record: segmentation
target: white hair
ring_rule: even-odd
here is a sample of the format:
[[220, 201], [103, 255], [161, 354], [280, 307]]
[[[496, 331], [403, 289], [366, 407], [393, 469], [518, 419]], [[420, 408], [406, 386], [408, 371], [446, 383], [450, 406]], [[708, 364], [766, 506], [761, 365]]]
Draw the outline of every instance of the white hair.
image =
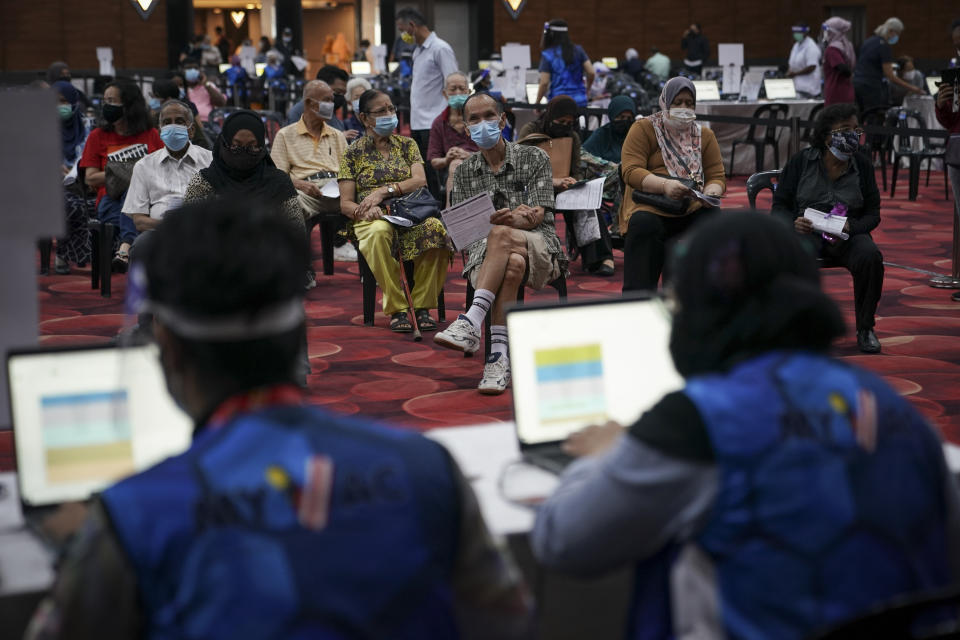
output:
[[904, 23], [898, 18], [892, 17], [888, 19], [881, 25], [875, 29], [874, 34], [886, 39], [887, 39], [891, 30], [901, 34], [904, 30]]
[[353, 78], [347, 82], [346, 88], [345, 92], [346, 96], [351, 96], [353, 89], [359, 86], [364, 88], [364, 92], [372, 89], [372, 86], [369, 81], [364, 78]]
[[630, 60], [635, 59], [639, 57], [637, 50], [633, 48], [628, 48], [625, 53], [625, 59]]

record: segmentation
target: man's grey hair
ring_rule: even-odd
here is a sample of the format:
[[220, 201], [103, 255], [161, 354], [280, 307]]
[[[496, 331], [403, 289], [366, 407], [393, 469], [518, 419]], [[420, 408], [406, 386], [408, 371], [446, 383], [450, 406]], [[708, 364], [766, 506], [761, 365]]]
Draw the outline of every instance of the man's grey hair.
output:
[[466, 113], [468, 104], [481, 98], [485, 98], [489, 100], [494, 104], [498, 114], [503, 114], [503, 107], [502, 103], [487, 92], [477, 92], [469, 96], [464, 104], [463, 109], [465, 115]]
[[418, 26], [426, 26], [426, 22], [424, 17], [417, 9], [410, 7], [404, 7], [397, 11], [395, 19], [406, 22], [411, 22]]
[[184, 102], [176, 99], [172, 99], [163, 103], [157, 115], [159, 121], [162, 119], [163, 112], [172, 106], [180, 107], [186, 115], [189, 122], [191, 123], [195, 123], [195, 117], [191, 108]]

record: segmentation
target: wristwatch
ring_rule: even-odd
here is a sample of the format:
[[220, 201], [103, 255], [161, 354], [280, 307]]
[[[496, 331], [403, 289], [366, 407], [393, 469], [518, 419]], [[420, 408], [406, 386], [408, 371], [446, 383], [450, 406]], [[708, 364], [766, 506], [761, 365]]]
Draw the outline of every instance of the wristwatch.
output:
[[387, 188], [387, 193], [388, 191], [389, 196], [393, 197], [397, 194], [397, 190], [395, 186], [390, 184]]

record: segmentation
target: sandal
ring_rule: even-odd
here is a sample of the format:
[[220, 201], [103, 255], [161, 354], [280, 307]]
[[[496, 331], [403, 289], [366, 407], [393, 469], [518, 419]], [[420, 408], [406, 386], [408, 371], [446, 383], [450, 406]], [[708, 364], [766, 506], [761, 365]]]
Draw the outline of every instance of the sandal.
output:
[[390, 326], [391, 331], [399, 333], [413, 333], [413, 327], [409, 319], [406, 311], [400, 311], [391, 315]]
[[112, 271], [115, 273], [126, 273], [129, 267], [129, 254], [127, 250], [123, 249], [119, 249], [113, 258], [112, 263]]
[[415, 312], [417, 323], [421, 331], [433, 331], [437, 329], [437, 325], [433, 318], [431, 317], [428, 309], [417, 309]]

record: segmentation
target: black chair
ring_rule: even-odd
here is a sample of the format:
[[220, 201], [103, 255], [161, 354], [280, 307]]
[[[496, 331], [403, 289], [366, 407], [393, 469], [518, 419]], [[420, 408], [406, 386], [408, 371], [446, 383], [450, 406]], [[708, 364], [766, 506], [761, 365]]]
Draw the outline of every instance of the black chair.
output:
[[[883, 190], [887, 191], [887, 164], [891, 149], [891, 135], [883, 133], [867, 133], [865, 141], [864, 150], [874, 162], [879, 158], [881, 170]], [[885, 127], [893, 124], [888, 115], [888, 106], [877, 106], [866, 110], [860, 116], [860, 125], [866, 127], [870, 126]]]
[[334, 241], [343, 215], [339, 213], [322, 213], [311, 217], [306, 222], [306, 226], [307, 238], [309, 239], [314, 228], [319, 226], [320, 230], [322, 270], [324, 275], [333, 275], [334, 271], [334, 260], [333, 256], [334, 248]]
[[808, 146], [813, 146], [813, 142], [812, 137], [816, 122], [816, 121], [824, 107], [824, 104], [817, 104], [811, 111], [807, 118], [808, 123], [800, 137], [800, 142], [804, 143]]
[[[733, 141], [732, 145], [730, 169], [728, 175], [733, 176], [737, 146], [746, 144], [754, 147], [756, 160], [756, 172], [762, 171], [764, 163], [766, 146], [773, 147], [775, 164], [780, 167], [778, 142], [780, 133], [774, 123], [778, 120], [787, 120], [789, 111], [789, 106], [782, 104], [769, 104], [758, 107], [751, 116], [755, 119], [761, 118], [770, 120], [770, 124], [764, 125], [750, 124], [746, 138]], [[763, 126], [764, 130], [762, 138], [757, 137], [757, 126]]]
[[754, 174], [749, 177], [746, 184], [748, 201], [751, 209], [755, 209], [757, 195], [764, 189], [769, 189], [773, 192], [775, 192], [779, 178], [781, 174], [781, 170], [771, 170], [767, 171], [762, 171]]
[[[484, 325], [484, 360], [490, 355], [491, 329], [491, 311], [488, 311], [485, 318]], [[562, 300], [567, 300], [567, 285], [565, 275], [561, 274], [559, 277], [547, 284], [557, 290], [559, 299]], [[469, 309], [472, 305], [475, 290], [468, 278], [467, 283], [465, 310]], [[525, 284], [519, 287], [516, 300], [519, 303], [523, 304], [525, 292]], [[473, 357], [472, 353], [464, 352], [464, 357]]]
[[117, 228], [112, 224], [95, 219], [90, 219], [88, 224], [91, 246], [91, 288], [95, 290], [99, 287], [102, 297], [111, 298], [111, 285], [113, 246]]
[[37, 242], [40, 255], [40, 266], [39, 271], [40, 275], [49, 275], [50, 269], [50, 262], [52, 247], [52, 238], [43, 238]]
[[[946, 147], [933, 144], [929, 137], [914, 135], [906, 133], [898, 135], [897, 145], [893, 148], [893, 170], [891, 182], [890, 195], [894, 197], [901, 158], [906, 156], [909, 160], [909, 176], [908, 198], [912, 201], [916, 200], [918, 194], [920, 169], [924, 160], [928, 162], [926, 185], [929, 186], [929, 177], [933, 159], [945, 159]], [[890, 110], [891, 115], [895, 115], [895, 125], [896, 129], [926, 128], [921, 114], [917, 111], [899, 107]], [[945, 162], [943, 162], [945, 198], [949, 200], [948, 170]], [[915, 139], [920, 141], [919, 145], [914, 144]]]
[[[377, 286], [375, 277], [364, 257], [357, 246], [358, 264], [361, 278], [362, 292], [363, 321], [365, 326], [373, 326], [375, 322], [376, 292]], [[414, 263], [410, 261], [404, 261], [403, 266], [408, 285], [412, 291], [414, 285]], [[441, 323], [446, 321], [444, 292], [442, 287], [438, 294], [438, 319]]]

